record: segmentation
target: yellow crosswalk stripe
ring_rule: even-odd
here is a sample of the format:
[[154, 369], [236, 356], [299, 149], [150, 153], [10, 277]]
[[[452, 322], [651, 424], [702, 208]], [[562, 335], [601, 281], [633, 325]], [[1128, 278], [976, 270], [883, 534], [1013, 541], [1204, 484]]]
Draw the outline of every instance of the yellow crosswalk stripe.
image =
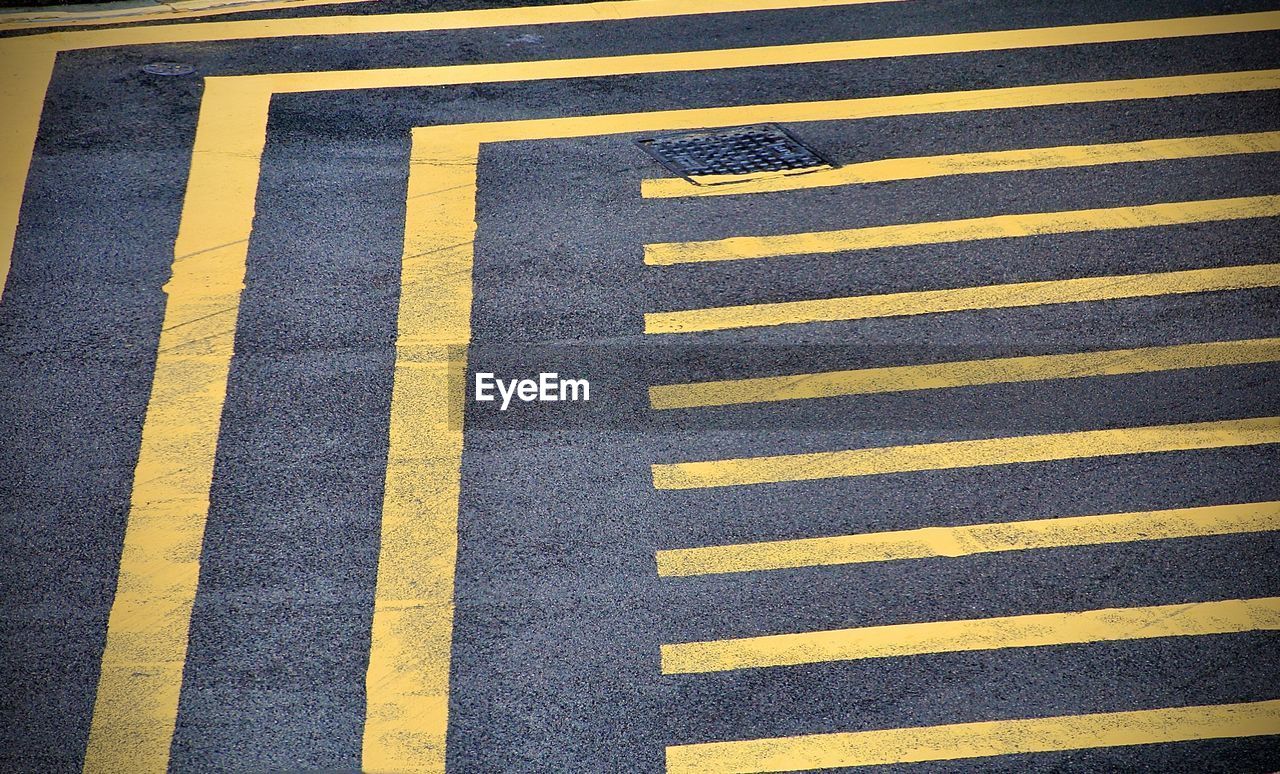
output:
[[1005, 383], [1105, 376], [1280, 361], [1280, 337], [1088, 352], [948, 362], [788, 375], [780, 376], [653, 386], [649, 388], [650, 407], [662, 410], [772, 402]]
[[995, 438], [823, 452], [692, 462], [652, 464], [653, 485], [658, 489], [692, 489], [974, 467], [1135, 454], [1280, 443], [1280, 417], [1257, 418]]
[[969, 723], [668, 746], [666, 753], [667, 774], [738, 774], [796, 771], [931, 761], [954, 760], [1029, 753], [1155, 744], [1197, 740], [1280, 735], [1280, 700], [1232, 704], [1197, 706]]
[[976, 554], [1183, 538], [1280, 530], [1280, 501], [1260, 502], [941, 527], [677, 549], [659, 550], [656, 555], [659, 576], [674, 577], [941, 557], [962, 557]]
[[1117, 275], [871, 295], [645, 313], [646, 334], [677, 334], [764, 326], [852, 320], [974, 310], [1022, 307], [1280, 286], [1280, 263], [1126, 275]]
[[1109, 230], [1131, 229], [1230, 220], [1280, 216], [1280, 196], [1268, 195], [1054, 212], [1009, 214], [976, 218], [779, 235], [734, 237], [709, 241], [647, 244], [644, 248], [644, 262], [650, 265], [668, 265], [766, 258], [805, 254], [822, 254], [846, 251]]
[[1180, 636], [1195, 636], [1280, 629], [1280, 598], [1267, 598], [1197, 602], [1192, 603], [889, 625], [661, 645], [661, 665], [663, 674], [682, 674], [939, 653], [1033, 647]]
[[642, 180], [641, 187], [643, 198], [705, 197], [791, 191], [945, 176], [1037, 170], [1260, 153], [1280, 152], [1280, 131], [1261, 132], [1095, 144], [1034, 148], [875, 160], [850, 164], [830, 170], [761, 178], [724, 185], [696, 185], [681, 178], [657, 178]]

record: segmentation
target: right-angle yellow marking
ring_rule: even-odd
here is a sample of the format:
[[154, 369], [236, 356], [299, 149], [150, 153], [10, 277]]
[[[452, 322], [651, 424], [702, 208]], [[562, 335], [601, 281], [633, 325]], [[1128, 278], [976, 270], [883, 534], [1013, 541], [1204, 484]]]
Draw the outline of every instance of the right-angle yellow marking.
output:
[[750, 774], [963, 759], [1042, 752], [1142, 745], [1198, 740], [1280, 735], [1280, 700], [1269, 701], [1007, 720], [680, 745], [666, 747], [666, 774]]
[[888, 625], [661, 645], [661, 665], [663, 674], [683, 674], [940, 653], [1034, 647], [1181, 636], [1196, 636], [1280, 629], [1280, 599], [1275, 597], [1052, 613]]
[[1009, 308], [1280, 286], [1280, 263], [1126, 275], [1117, 275], [909, 292], [645, 313], [645, 332], [649, 334], [674, 334], [789, 324], [843, 321], [973, 310]]
[[1280, 152], [1280, 132], [1263, 132], [1083, 145], [1033, 148], [918, 157], [895, 158], [853, 163], [835, 169], [749, 180], [733, 180], [733, 184], [695, 185], [681, 178], [658, 178], [642, 180], [641, 189], [644, 198], [704, 197], [789, 191], [956, 175], [995, 173], [1248, 154]]
[[659, 550], [656, 556], [658, 573], [662, 578], [941, 557], [958, 557], [989, 553], [1271, 531], [1280, 529], [1280, 501], [1271, 501], [1139, 512], [1105, 514], [883, 532], [678, 549]]
[[1090, 352], [959, 361], [682, 384], [661, 385], [649, 387], [650, 406], [656, 410], [693, 408], [947, 388], [991, 384], [1119, 375], [1280, 361], [1280, 337]]
[[1280, 443], [1280, 417], [1257, 418], [969, 440], [823, 452], [651, 465], [654, 485], [657, 489], [687, 489], [745, 485], [1037, 462], [1096, 457]]
[[1280, 216], [1280, 195], [1259, 196], [1053, 212], [1011, 214], [974, 218], [769, 236], [734, 237], [709, 241], [647, 244], [644, 248], [644, 262], [650, 265], [667, 265], [765, 258], [804, 254], [821, 254], [845, 251], [1108, 230], [1131, 229], [1217, 221]]

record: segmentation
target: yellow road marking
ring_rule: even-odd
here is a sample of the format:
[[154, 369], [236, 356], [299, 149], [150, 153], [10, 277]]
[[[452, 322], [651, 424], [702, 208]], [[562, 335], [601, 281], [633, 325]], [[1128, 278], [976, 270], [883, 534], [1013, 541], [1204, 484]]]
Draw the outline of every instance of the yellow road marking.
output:
[[854, 163], [831, 170], [739, 181], [731, 185], [695, 185], [681, 178], [658, 178], [642, 180], [641, 187], [643, 198], [704, 197], [790, 191], [944, 176], [1036, 170], [1260, 153], [1280, 152], [1280, 133], [1275, 131], [1113, 143], [1049, 147], [888, 159]]
[[167, 767], [186, 650], [191, 609], [195, 598], [214, 461], [244, 273], [244, 245], [223, 242], [224, 230], [247, 231], [252, 218], [253, 190], [237, 190], [245, 166], [256, 168], [265, 126], [254, 132], [251, 119], [235, 112], [203, 112], [199, 119], [171, 279], [165, 287], [168, 298], [136, 470], [117, 587], [111, 612], [84, 768], [86, 772], [164, 772]]
[[1280, 263], [1129, 275], [1118, 275], [872, 295], [661, 312], [645, 314], [645, 331], [649, 334], [671, 334], [790, 324], [842, 321], [972, 310], [1009, 308], [1280, 286]]
[[1004, 383], [1118, 375], [1280, 361], [1280, 337], [1089, 352], [1002, 358], [860, 369], [755, 378], [653, 386], [648, 389], [651, 407], [657, 410], [692, 408], [946, 388]]
[[[215, 257], [220, 277], [234, 278], [236, 294], [220, 294], [220, 320], [234, 320], [244, 270], [269, 103], [273, 88], [320, 90], [446, 84], [480, 76], [524, 80], [547, 77], [588, 77], [602, 72], [558, 62], [532, 62], [514, 66], [500, 65], [418, 68], [405, 71], [368, 71], [390, 75], [388, 83], [356, 73], [207, 78], [181, 233], [201, 233], [188, 249], [178, 249], [175, 269], [191, 255]], [[414, 145], [421, 160], [461, 153], [470, 159], [482, 142], [576, 136], [666, 128], [694, 128], [771, 120], [826, 120], [897, 114], [971, 110], [1280, 88], [1280, 70], [1084, 83], [819, 102], [431, 127], [414, 130]], [[410, 749], [434, 753], [443, 709], [411, 717], [392, 717], [405, 708], [439, 706], [439, 697], [423, 686], [438, 686], [438, 656], [409, 663], [396, 677], [370, 671], [374, 680], [388, 679], [377, 707], [371, 703], [364, 744], [370, 770]], [[113, 763], [106, 749], [146, 725], [131, 770], [162, 771], [167, 758], [182, 670], [156, 675], [145, 687], [107, 681], [100, 684], [99, 707], [134, 707], [128, 718], [108, 711], [94, 721], [99, 752], [107, 770]], [[184, 516], [202, 531], [207, 514], [208, 488], [230, 354], [229, 329], [227, 347], [211, 352], [203, 367], [223, 373], [220, 391], [208, 390], [189, 397], [191, 416], [213, 417], [212, 425], [190, 435], [200, 454], [171, 454], [189, 470], [181, 495], [200, 506]], [[185, 644], [195, 587], [192, 581], [168, 595], [137, 594], [130, 602], [168, 640]], [[646, 73], [684, 66], [750, 66], [770, 63], [747, 52], [702, 52], [686, 62], [668, 55], [617, 58]], [[158, 418], [152, 424], [168, 426], [171, 400], [156, 383], [148, 413]], [[126, 532], [125, 554], [152, 540], [146, 525]], [[417, 174], [452, 179], [451, 161], [425, 165]], [[378, 641], [391, 652], [402, 646], [403, 637], [388, 628]], [[464, 212], [474, 201], [424, 209], [422, 214]], [[420, 230], [455, 234], [459, 225], [446, 219]], [[451, 195], [474, 199], [474, 184], [456, 186]], [[169, 596], [178, 614], [154, 619], [149, 611], [168, 611]], [[624, 62], [606, 60], [606, 72], [624, 72]], [[470, 255], [471, 243], [463, 234], [457, 248]], [[383, 598], [396, 599], [399, 592], [389, 589]], [[459, 167], [474, 176], [474, 163]], [[194, 316], [167, 314], [185, 321]], [[169, 571], [162, 562], [155, 572]], [[199, 228], [185, 222], [197, 218]]]
[[1180, 636], [1195, 636], [1280, 629], [1280, 597], [1151, 606], [888, 625], [661, 645], [662, 674], [682, 674], [939, 653], [1033, 647]]
[[744, 485], [1037, 462], [1083, 458], [1280, 443], [1280, 417], [1257, 418], [995, 438], [823, 452], [651, 465], [656, 489], [686, 489]]
[[941, 557], [958, 557], [987, 553], [1269, 531], [1280, 529], [1280, 501], [1272, 501], [1164, 510], [1082, 516], [907, 530], [657, 551], [657, 567], [660, 577], [674, 577]]
[[[819, 62], [1257, 32], [1280, 28], [1280, 11], [1044, 28], [764, 47], [750, 49], [497, 64], [238, 76], [242, 86], [237, 99], [265, 112], [272, 92], [318, 91], [583, 77]], [[678, 14], [762, 10], [769, 7], [802, 7], [799, 1], [773, 4], [772, 0], [728, 0], [691, 5], [683, 0], [636, 0], [628, 2], [455, 12], [460, 16], [441, 19], [444, 13], [229, 22], [54, 33], [0, 44], [1, 82], [48, 84], [56, 51], [95, 47], [326, 34], [348, 34], [651, 17]], [[1222, 75], [1198, 76], [1204, 80], [1159, 79], [1104, 82], [1118, 91], [1081, 88], [1082, 93], [1051, 98], [1034, 88], [950, 93], [954, 95], [1002, 94], [1010, 104], [944, 104], [906, 108], [901, 97], [859, 102], [868, 112], [846, 118], [1142, 98], [1275, 88], [1258, 82], [1274, 80], [1261, 70], [1251, 85], [1226, 87], [1209, 85]], [[8, 272], [16, 226], [45, 88], [25, 87], [0, 92], [0, 108], [8, 115], [19, 116], [8, 152], [21, 163], [0, 165], [0, 190], [9, 193], [0, 204], [0, 297]], [[705, 127], [730, 125], [733, 121], [700, 125]], [[827, 120], [840, 116], [820, 115], [810, 120]], [[201, 109], [215, 107], [206, 99]]]
[[748, 774], [975, 758], [1004, 755], [1272, 735], [1280, 734], [1280, 701], [1255, 702], [996, 721], [669, 746], [666, 750], [667, 774]]
[[[552, 79], [695, 71], [832, 62], [992, 50], [1075, 45], [1280, 29], [1280, 11], [1228, 16], [1102, 24], [1071, 27], [952, 34], [912, 38], [858, 40], [586, 58], [412, 68], [389, 68], [337, 71], [274, 73], [231, 77], [275, 94], [378, 88], [422, 87], [466, 83], [518, 82]], [[1081, 101], [1133, 98], [1102, 94]], [[1167, 81], [1159, 78], [1133, 80], [1156, 85]], [[954, 110], [976, 110], [982, 106], [957, 106]], [[1003, 89], [976, 90], [980, 94], [995, 94]], [[1131, 81], [1098, 82], [1120, 85]]]
[[367, 711], [363, 737], [363, 770], [371, 772], [444, 771], [459, 496], [463, 439], [463, 395], [472, 294], [472, 241], [475, 233], [476, 146], [427, 147], [414, 143], [411, 162], [387, 471], [370, 658], [366, 681]]
[[1269, 217], [1280, 215], [1280, 196], [1268, 195], [1054, 212], [1011, 214], [954, 220], [867, 227], [771, 236], [734, 237], [708, 241], [647, 244], [644, 248], [644, 261], [651, 266], [766, 258], [802, 254], [823, 254], [844, 251], [1107, 230], [1128, 229], [1217, 221]]
[[0, 30], [9, 30], [104, 24], [117, 24], [150, 21], [164, 21], [204, 17], [232, 13], [265, 11], [327, 5], [369, 2], [373, 0], [195, 0], [171, 2], [149, 0], [149, 4], [140, 4], [117, 8], [115, 4], [98, 4], [89, 9], [62, 11], [47, 9], [0, 12]]

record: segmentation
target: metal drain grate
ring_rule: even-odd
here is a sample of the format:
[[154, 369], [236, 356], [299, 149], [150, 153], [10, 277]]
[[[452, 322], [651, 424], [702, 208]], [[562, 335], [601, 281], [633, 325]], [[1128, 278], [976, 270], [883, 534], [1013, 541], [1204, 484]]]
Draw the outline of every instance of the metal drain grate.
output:
[[758, 125], [718, 131], [661, 135], [637, 140], [638, 144], [657, 159], [664, 167], [696, 184], [707, 185], [737, 182], [760, 177], [803, 173], [834, 168], [827, 160], [779, 127], [771, 125]]

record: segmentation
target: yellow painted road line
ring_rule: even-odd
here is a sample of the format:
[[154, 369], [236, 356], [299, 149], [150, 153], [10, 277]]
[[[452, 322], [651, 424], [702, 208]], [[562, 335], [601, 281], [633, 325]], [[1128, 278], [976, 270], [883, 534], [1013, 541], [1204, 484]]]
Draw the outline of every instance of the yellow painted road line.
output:
[[1147, 541], [1280, 530], [1280, 501], [1273, 501], [1150, 511], [1068, 517], [870, 533], [657, 551], [657, 571], [662, 578], [941, 557], [962, 557], [985, 553]]
[[[213, 468], [245, 268], [244, 245], [222, 242], [224, 229], [247, 229], [252, 218], [253, 191], [234, 188], [244, 177], [242, 167], [257, 167], [262, 131], [243, 131], [248, 117], [232, 111], [200, 114], [171, 279], [165, 287], [168, 297], [127, 522], [118, 582], [111, 612], [84, 768], [86, 772], [164, 772], [167, 767], [186, 650], [191, 609], [195, 598]], [[231, 148], [227, 143], [233, 138], [244, 142]]]
[[[540, 62], [242, 76], [242, 100], [260, 103], [264, 112], [271, 90], [287, 92], [440, 85], [776, 65], [1057, 46], [1256, 32], [1280, 28], [1280, 12], [1269, 12], [1058, 27], [766, 47], [729, 51], [708, 51]], [[691, 4], [683, 0], [636, 0], [625, 2], [459, 12], [446, 20], [443, 13], [230, 22], [55, 33], [12, 44], [41, 49], [30, 57], [0, 41], [0, 60], [6, 69], [0, 81], [48, 82], [55, 52], [95, 47], [309, 35], [370, 33], [655, 17], [686, 13], [719, 13], [803, 6], [800, 2], [765, 0], [728, 0]], [[1172, 96], [1276, 88], [1258, 83], [1268, 71], [1258, 72], [1252, 85], [1234, 87], [1212, 86], [1213, 74], [1188, 81], [1161, 78], [1108, 82], [1114, 91], [1061, 95], [1048, 103], [1042, 87], [966, 92], [971, 95], [1002, 95], [1013, 104], [964, 103], [906, 108], [898, 97], [861, 102], [862, 113], [844, 118]], [[20, 158], [23, 172], [0, 164], [0, 190], [7, 193], [0, 205], [0, 297], [11, 257], [14, 233], [4, 227], [11, 221], [16, 226], [44, 91], [24, 88], [11, 93], [0, 91], [0, 109], [8, 115], [29, 117], [18, 121], [9, 152]], [[819, 113], [810, 121], [839, 118]], [[203, 109], [215, 107], [206, 99]]]
[[1258, 196], [1052, 212], [1009, 214], [975, 218], [767, 236], [736, 237], [707, 241], [647, 244], [644, 248], [644, 262], [649, 265], [666, 265], [766, 258], [805, 254], [824, 254], [847, 251], [1110, 230], [1143, 228], [1217, 221], [1273, 217], [1280, 214], [1280, 195]]
[[1280, 337], [1088, 352], [974, 360], [800, 374], [780, 376], [653, 386], [649, 388], [650, 406], [657, 410], [693, 408], [948, 388], [979, 385], [1119, 375], [1280, 361]]
[[666, 750], [666, 774], [750, 774], [963, 759], [1018, 754], [1274, 735], [1280, 734], [1280, 701], [1255, 702], [996, 721], [669, 746]]
[[[238, 76], [249, 84], [257, 83], [277, 94], [345, 89], [419, 87], [457, 83], [517, 82], [548, 79], [695, 71], [833, 62], [992, 50], [1091, 44], [1100, 42], [1207, 35], [1222, 33], [1280, 29], [1280, 11], [1226, 16], [976, 33], [962, 33], [928, 37], [844, 41], [557, 60], [478, 64], [423, 68], [395, 68], [318, 72], [301, 72]], [[1126, 98], [1096, 93], [1090, 101]], [[1156, 85], [1164, 79], [1152, 78], [1134, 80]], [[976, 110], [981, 106], [957, 106], [955, 110]], [[1003, 90], [975, 90], [980, 94], [992, 94]], [[1124, 84], [1125, 80], [1100, 83]]]
[[889, 625], [661, 645], [662, 674], [683, 674], [929, 654], [1156, 638], [1280, 630], [1280, 597], [1148, 606]]
[[641, 181], [643, 198], [705, 197], [791, 191], [870, 183], [909, 180], [944, 176], [1038, 170], [1262, 153], [1280, 152], [1280, 132], [1273, 131], [1114, 143], [1048, 147], [916, 157], [894, 158], [854, 163], [830, 170], [736, 182], [731, 185], [695, 185], [681, 178], [655, 178]]
[[1266, 264], [1129, 275], [1119, 275], [873, 295], [684, 310], [644, 314], [646, 334], [672, 334], [791, 324], [843, 321], [937, 313], [1099, 301], [1280, 286], [1280, 264]]
[[475, 193], [478, 146], [463, 143], [453, 148], [413, 146], [411, 162], [387, 471], [370, 658], [366, 681], [367, 710], [363, 736], [362, 770], [369, 772], [444, 772], [458, 514], [463, 438], [463, 393], [472, 296], [472, 242], [475, 232]]
[[1257, 418], [995, 438], [823, 452], [652, 465], [653, 482], [656, 489], [688, 489], [798, 481], [1037, 462], [1110, 456], [1280, 443], [1280, 417]]
[[76, 10], [26, 9], [20, 12], [0, 12], [0, 31], [24, 29], [177, 20], [233, 13], [266, 11], [339, 4], [371, 2], [373, 0], [192, 0], [188, 2], [164, 2], [150, 0], [120, 8], [121, 3], [99, 4]]

